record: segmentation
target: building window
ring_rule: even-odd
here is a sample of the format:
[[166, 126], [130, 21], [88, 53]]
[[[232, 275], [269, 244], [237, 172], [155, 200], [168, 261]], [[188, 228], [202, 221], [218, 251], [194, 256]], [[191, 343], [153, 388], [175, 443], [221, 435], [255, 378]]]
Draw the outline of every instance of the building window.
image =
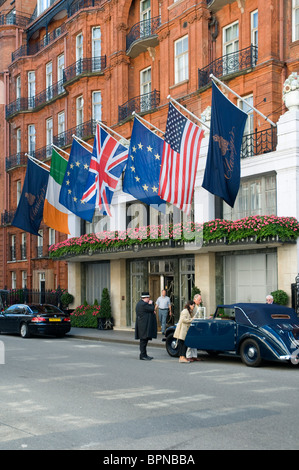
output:
[[151, 66], [140, 72], [140, 108], [141, 111], [147, 111], [147, 110], [151, 109], [151, 99], [150, 95], [151, 91]]
[[32, 157], [35, 152], [36, 135], [35, 128], [35, 124], [34, 126], [33, 124], [28, 126], [28, 152]]
[[252, 45], [257, 46], [258, 46], [258, 10], [256, 10], [251, 13], [251, 41]]
[[34, 108], [35, 104], [35, 71], [31, 71], [29, 72], [28, 73], [28, 107], [30, 108]]
[[63, 80], [64, 62], [64, 53], [57, 58], [57, 70], [58, 88], [58, 92], [59, 94], [65, 91], [62, 84], [63, 84]]
[[175, 83], [179, 83], [189, 78], [188, 69], [188, 36], [184, 36], [184, 37], [176, 41], [175, 42]]
[[22, 287], [23, 289], [27, 287], [27, 273], [26, 271], [22, 271]]
[[237, 21], [223, 29], [223, 75], [235, 72], [239, 70], [239, 59], [238, 55], [239, 47], [239, 25]]
[[21, 77], [19, 74], [16, 78], [16, 99], [20, 99], [21, 97]]
[[17, 183], [17, 205], [18, 205], [20, 200], [22, 191], [22, 187], [21, 180], [18, 180]]
[[299, 0], [293, 0], [293, 4], [292, 23], [292, 40], [295, 41], [299, 40]]
[[50, 62], [46, 64], [46, 84], [47, 100], [48, 100], [52, 99], [53, 95], [52, 84], [52, 75], [53, 77], [52, 70], [52, 62]]
[[43, 230], [39, 230], [38, 232], [40, 236], [37, 237], [37, 257], [41, 258], [43, 255]]
[[276, 174], [270, 174], [257, 177], [242, 179], [237, 197], [233, 209], [224, 202], [223, 203], [223, 218], [229, 220], [237, 220], [249, 216], [258, 215], [273, 214], [275, 215], [277, 211], [276, 184]]
[[16, 272], [12, 272], [11, 275], [11, 287], [12, 289], [16, 289], [17, 285], [16, 280]]
[[76, 36], [76, 74], [78, 75], [82, 73], [83, 69], [83, 34], [81, 33]]
[[140, 23], [141, 21], [140, 28], [140, 37], [146, 37], [150, 35], [151, 33], [151, 26], [150, 22], [151, 16], [151, 1], [149, 0], [141, 0], [140, 3]]
[[16, 235], [12, 235], [11, 238], [11, 261], [15, 261], [16, 259]]
[[83, 96], [81, 96], [76, 99], [76, 125], [79, 126], [82, 124], [83, 124], [84, 114], [83, 109], [84, 105], [84, 101]]
[[51, 145], [53, 141], [53, 118], [50, 118], [46, 120], [46, 140], [47, 152], [47, 156], [50, 156], [52, 151]]
[[97, 121], [101, 121], [102, 117], [102, 110], [101, 97], [101, 93], [100, 91], [96, 91], [92, 93], [92, 112], [93, 120]]
[[16, 132], [16, 150], [17, 154], [20, 154], [21, 152], [21, 128], [18, 128]]
[[49, 246], [53, 245], [54, 243], [55, 245], [55, 230], [51, 228], [49, 228]]
[[92, 69], [93, 71], [97, 71], [101, 70], [101, 31], [100, 27], [93, 27], [92, 30]]
[[22, 233], [21, 236], [21, 259], [24, 260], [27, 258], [26, 241], [26, 233]]
[[51, 3], [51, 0], [38, 0], [37, 3], [37, 16], [41, 15], [46, 9], [50, 7]]

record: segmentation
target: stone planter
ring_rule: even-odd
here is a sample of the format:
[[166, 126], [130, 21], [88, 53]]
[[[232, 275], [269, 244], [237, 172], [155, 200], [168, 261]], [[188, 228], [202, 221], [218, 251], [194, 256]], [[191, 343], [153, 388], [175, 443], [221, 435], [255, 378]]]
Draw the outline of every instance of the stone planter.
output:
[[285, 93], [284, 97], [284, 101], [286, 106], [289, 110], [299, 110], [299, 89], [297, 89]]

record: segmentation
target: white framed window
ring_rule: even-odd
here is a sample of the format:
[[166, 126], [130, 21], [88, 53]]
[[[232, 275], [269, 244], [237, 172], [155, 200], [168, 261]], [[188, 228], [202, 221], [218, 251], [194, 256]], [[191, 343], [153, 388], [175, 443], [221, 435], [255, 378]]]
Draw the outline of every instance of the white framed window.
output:
[[98, 25], [98, 27], [93, 27], [92, 30], [92, 70], [95, 71], [101, 70], [101, 29]]
[[255, 46], [258, 46], [258, 10], [254, 10], [256, 11], [251, 12], [251, 44]]
[[23, 289], [27, 287], [27, 271], [22, 271], [22, 287]]
[[188, 35], [187, 35], [174, 42], [175, 54], [175, 83], [179, 83], [189, 78], [188, 63]]
[[148, 67], [140, 72], [140, 108], [141, 111], [145, 111], [151, 109], [151, 99], [150, 95], [151, 91], [151, 67]]
[[65, 112], [63, 111], [58, 114], [58, 134], [64, 133], [65, 131]]
[[51, 117], [46, 120], [46, 143], [47, 147], [51, 146], [51, 145], [53, 141], [53, 118]]
[[21, 259], [24, 260], [25, 260], [27, 256], [26, 243], [27, 237], [26, 239], [26, 234], [24, 231], [21, 235]]
[[35, 151], [36, 140], [36, 136], [35, 125], [33, 124], [29, 125], [28, 126], [28, 151], [29, 155], [33, 155]]
[[52, 62], [52, 61], [46, 64], [46, 82], [47, 96], [47, 100], [48, 100], [52, 99], [53, 95], [52, 85], [53, 83], [52, 78], [53, 80]]
[[151, 20], [150, 22], [151, 16], [151, 0], [141, 0], [140, 3], [140, 37], [146, 37], [150, 35], [151, 33]]
[[296, 41], [299, 40], [299, 0], [292, 0], [292, 41]]
[[64, 63], [64, 54], [61, 54], [57, 59], [57, 70], [58, 88], [58, 92], [61, 93], [64, 91], [63, 85], [63, 81]]
[[18, 128], [16, 131], [16, 150], [17, 154], [20, 154], [21, 152], [21, 128]]
[[[76, 126], [80, 126], [83, 124], [84, 120], [84, 101], [83, 96], [79, 96], [76, 100]], [[80, 138], [82, 131], [80, 127], [79, 127], [76, 131], [77, 134]]]
[[38, 16], [42, 14], [42, 12], [46, 10], [51, 4], [51, 0], [38, 0], [37, 3], [37, 14]]
[[39, 235], [41, 235], [37, 237], [37, 257], [39, 257], [39, 258], [43, 256], [43, 231], [41, 228], [38, 232]]
[[28, 106], [29, 108], [33, 108], [35, 103], [35, 71], [29, 71], [27, 76], [28, 78]]
[[11, 261], [15, 261], [16, 259], [16, 235], [12, 235], [11, 238]]
[[[247, 135], [253, 133], [254, 129], [254, 118], [253, 109], [250, 107], [253, 106], [253, 96], [252, 94], [244, 97], [243, 98], [245, 101], [238, 99], [238, 107], [245, 112], [248, 116], [245, 126], [244, 133], [244, 135]], [[250, 105], [252, 106], [248, 106], [247, 103]]]
[[254, 215], [273, 214], [277, 214], [277, 202], [276, 179], [276, 175], [272, 173], [271, 174], [251, 177], [241, 179], [240, 187], [233, 209], [223, 201], [223, 218], [229, 220], [237, 220], [241, 218]]
[[54, 243], [55, 245], [55, 230], [51, 228], [49, 228], [49, 246], [53, 245]]
[[21, 75], [18, 75], [16, 78], [16, 99], [20, 99], [21, 97]]
[[22, 191], [22, 185], [21, 180], [17, 180], [16, 184], [17, 186], [17, 206], [19, 203]]
[[227, 74], [235, 72], [239, 70], [239, 57], [238, 53], [239, 49], [239, 25], [238, 21], [226, 27], [223, 30], [223, 74]]
[[76, 36], [76, 73], [77, 75], [82, 73], [83, 67], [83, 34], [81, 33]]
[[12, 272], [11, 275], [11, 287], [12, 289], [16, 289], [17, 285], [16, 280], [16, 272]]
[[101, 95], [101, 91], [96, 91], [92, 93], [92, 115], [94, 120], [97, 121], [101, 121], [102, 117], [102, 106]]

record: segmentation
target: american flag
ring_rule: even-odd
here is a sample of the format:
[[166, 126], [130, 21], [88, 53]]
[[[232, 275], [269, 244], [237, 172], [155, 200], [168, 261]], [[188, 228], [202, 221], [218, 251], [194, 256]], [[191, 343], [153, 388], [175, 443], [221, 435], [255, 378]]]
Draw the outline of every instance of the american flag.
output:
[[166, 128], [165, 137], [160, 175], [159, 190], [158, 194], [162, 199], [171, 203], [188, 214], [190, 212], [195, 182], [201, 142], [203, 135], [203, 130], [185, 117], [169, 102], [169, 108]]
[[82, 197], [82, 202], [88, 202], [95, 199], [95, 206], [98, 207], [101, 213], [111, 215], [110, 206], [113, 194], [119, 179], [128, 159], [128, 149], [126, 148], [117, 141], [98, 124], [95, 137], [93, 150], [89, 170], [89, 176], [86, 184], [86, 188]]

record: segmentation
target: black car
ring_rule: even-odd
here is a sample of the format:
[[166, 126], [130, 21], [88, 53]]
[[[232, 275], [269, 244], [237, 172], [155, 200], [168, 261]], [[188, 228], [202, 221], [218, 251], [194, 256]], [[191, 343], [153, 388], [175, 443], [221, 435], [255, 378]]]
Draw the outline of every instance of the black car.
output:
[[69, 332], [71, 327], [70, 316], [61, 311], [58, 307], [48, 304], [14, 304], [6, 309], [6, 310], [0, 313], [0, 333], [15, 333], [20, 334], [22, 338], [26, 338], [32, 335], [52, 335], [62, 337]]

